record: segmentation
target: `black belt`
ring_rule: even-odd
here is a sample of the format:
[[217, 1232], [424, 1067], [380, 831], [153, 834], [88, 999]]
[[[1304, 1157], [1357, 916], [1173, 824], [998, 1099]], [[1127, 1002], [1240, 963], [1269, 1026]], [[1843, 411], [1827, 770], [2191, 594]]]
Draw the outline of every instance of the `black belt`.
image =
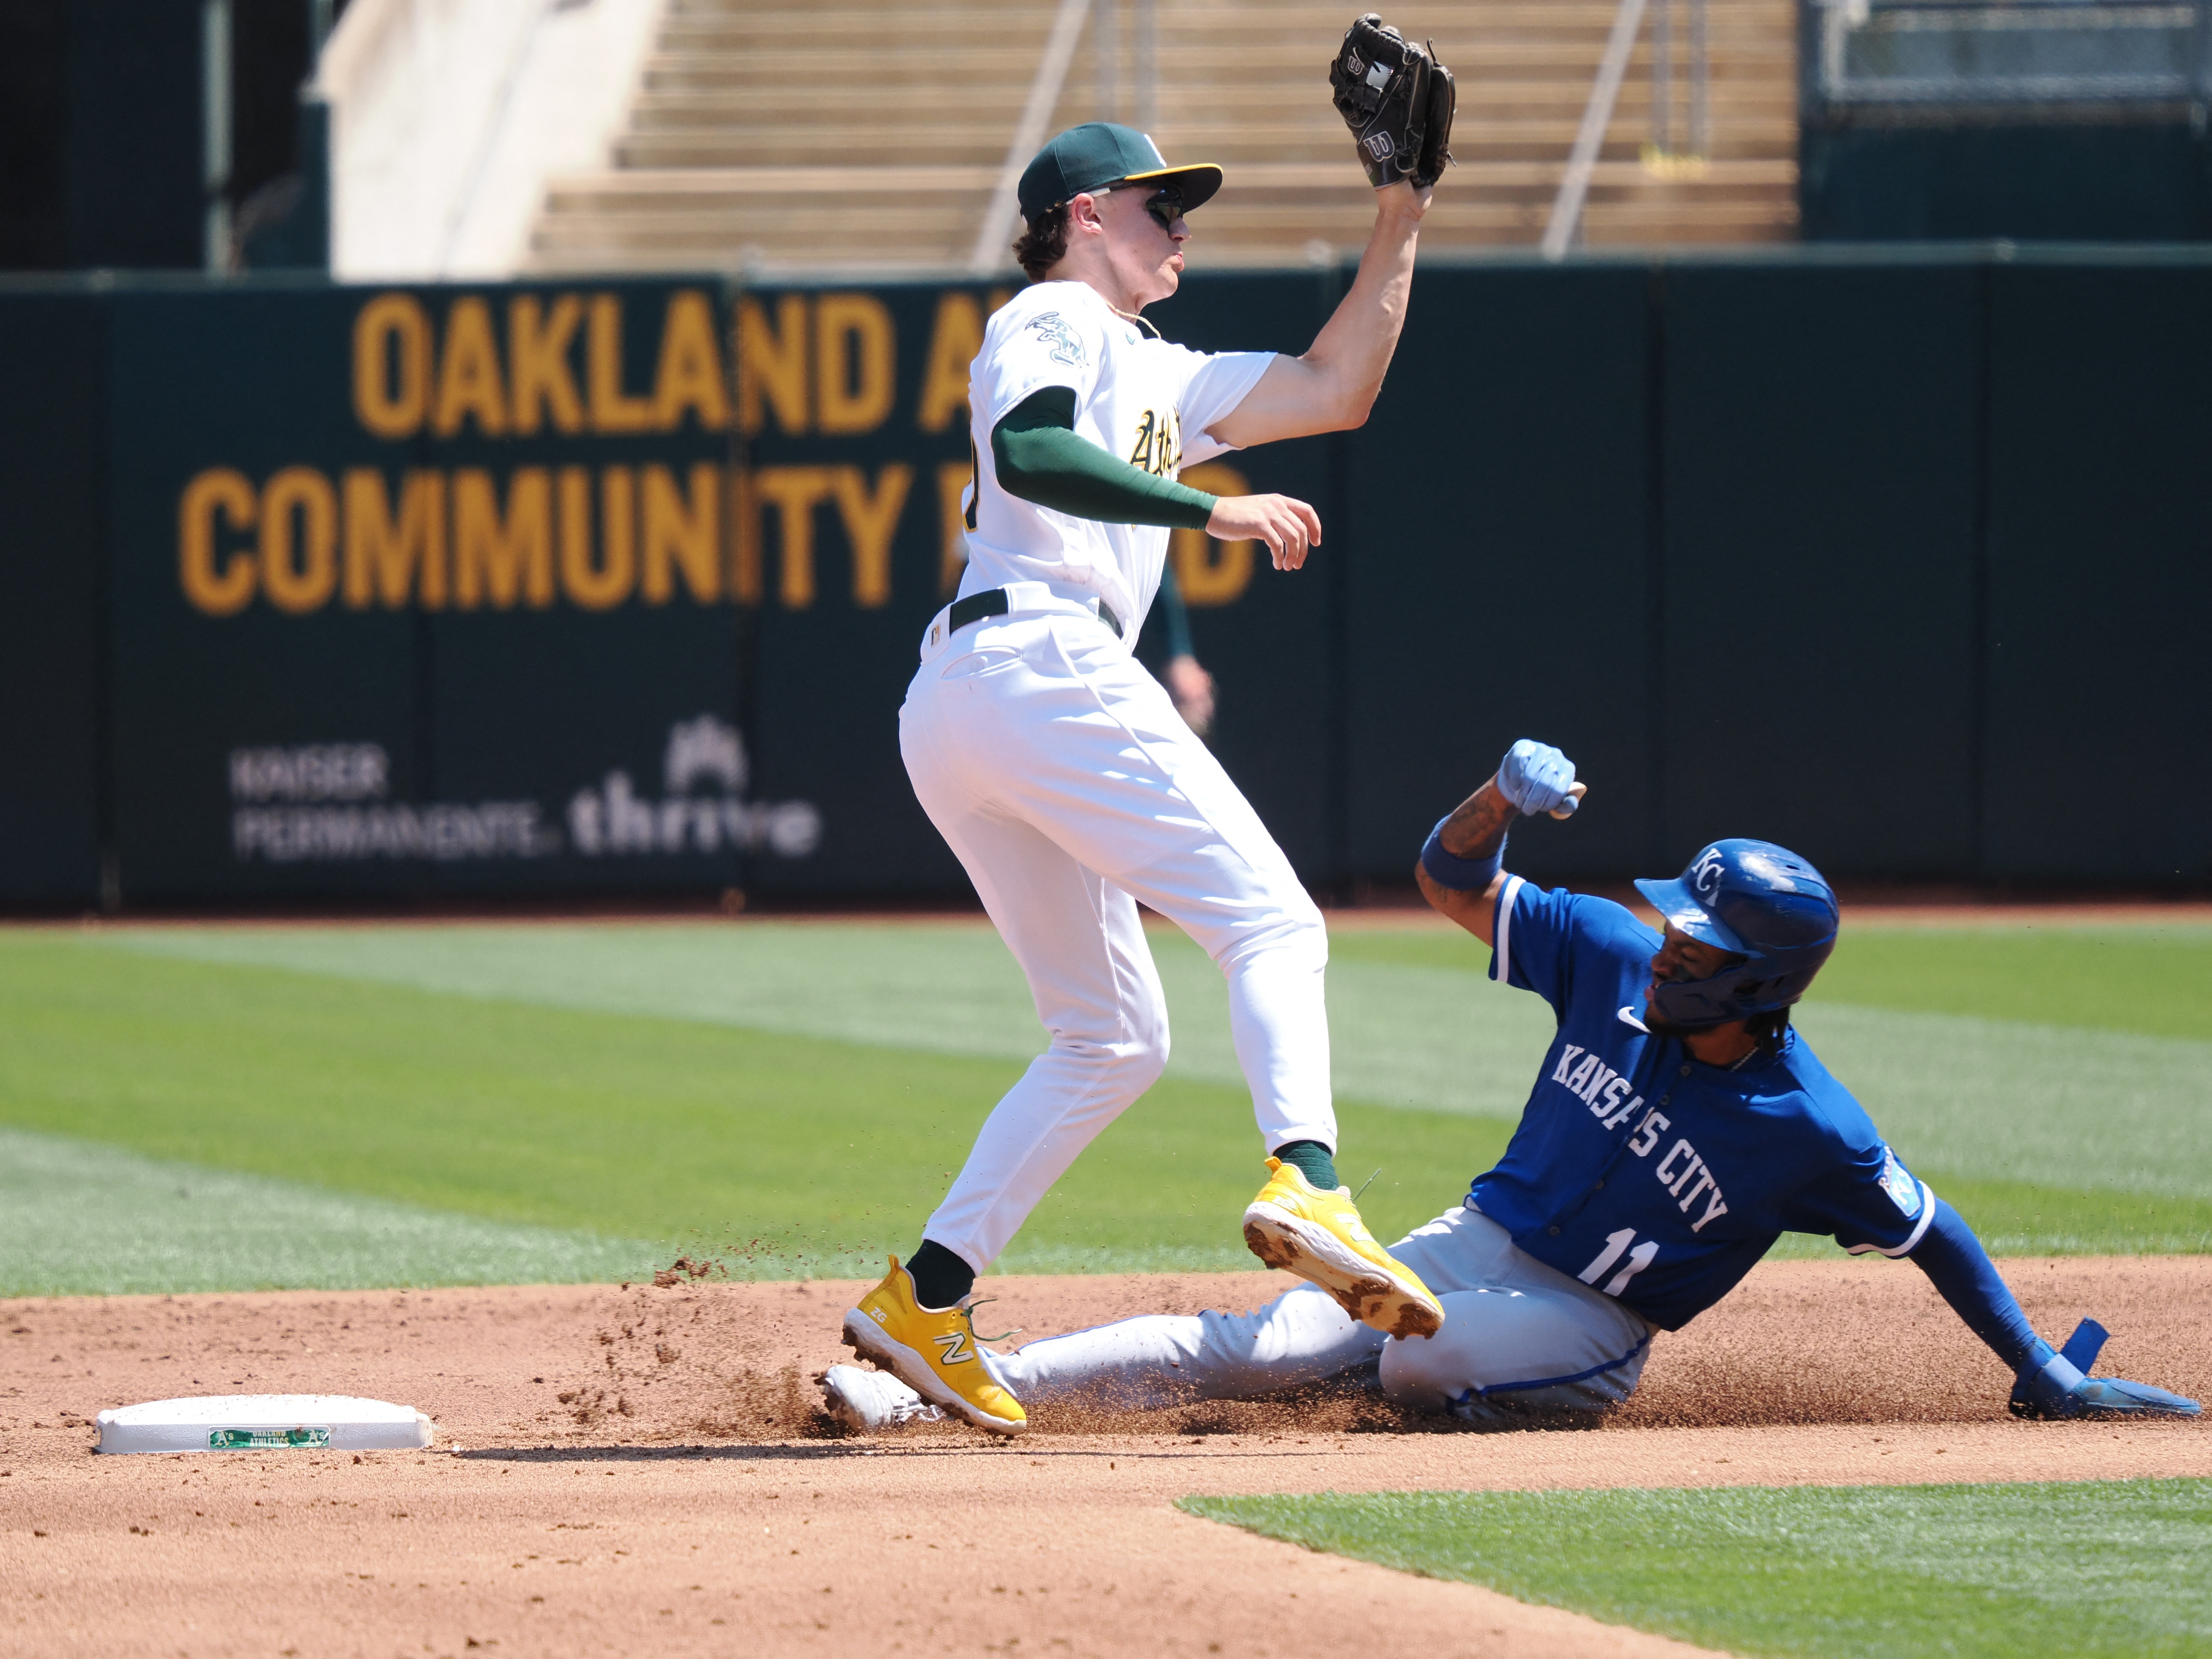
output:
[[[993, 617], [1007, 614], [1011, 605], [1005, 588], [996, 588], [972, 594], [953, 603], [949, 610], [948, 631], [955, 632]], [[1103, 600], [1099, 600], [1097, 607], [1097, 616], [1119, 639], [1124, 630], [1120, 618]]]

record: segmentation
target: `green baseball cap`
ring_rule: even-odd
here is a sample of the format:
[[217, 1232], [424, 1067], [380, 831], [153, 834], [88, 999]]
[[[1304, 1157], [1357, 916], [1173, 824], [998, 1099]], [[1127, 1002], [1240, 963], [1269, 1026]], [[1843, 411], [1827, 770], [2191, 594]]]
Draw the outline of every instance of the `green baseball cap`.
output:
[[1026, 167], [1018, 184], [1018, 205], [1024, 219], [1031, 220], [1079, 193], [1116, 183], [1153, 182], [1178, 188], [1185, 210], [1194, 210], [1215, 195], [1224, 180], [1221, 167], [1208, 163], [1170, 168], [1150, 137], [1122, 125], [1092, 121], [1070, 128], [1050, 140]]

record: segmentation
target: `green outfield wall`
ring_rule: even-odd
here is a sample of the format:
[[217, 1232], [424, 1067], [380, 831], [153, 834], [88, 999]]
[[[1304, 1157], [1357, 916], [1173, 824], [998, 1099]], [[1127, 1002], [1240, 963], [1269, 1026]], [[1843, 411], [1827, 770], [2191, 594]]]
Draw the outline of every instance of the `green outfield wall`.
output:
[[[897, 757], [895, 714], [921, 629], [958, 580], [967, 367], [1002, 289], [963, 280], [748, 287], [705, 277], [427, 287], [100, 279], [0, 285], [0, 462], [11, 527], [0, 556], [0, 902], [15, 907], [704, 890], [860, 896], [957, 891], [962, 875], [914, 802]], [[1401, 881], [1426, 829], [1524, 732], [1563, 744], [1594, 786], [1592, 811], [1516, 836], [1516, 868], [1586, 878], [1671, 867], [1711, 836], [1754, 833], [1792, 843], [1838, 877], [2195, 885], [2212, 878], [2212, 690], [2198, 639], [2212, 605], [2204, 483], [2212, 447], [2212, 255], [2192, 249], [2036, 251], [1998, 247], [1425, 263], [1397, 363], [1364, 428], [1228, 456], [1188, 475], [1212, 491], [1282, 490], [1316, 504], [1327, 538], [1305, 572], [1273, 573], [1262, 551], [1179, 532], [1174, 549], [1200, 653], [1221, 684], [1217, 750], [1311, 882]], [[1346, 270], [1198, 276], [1152, 313], [1168, 336], [1205, 349], [1304, 347], [1350, 276]]]

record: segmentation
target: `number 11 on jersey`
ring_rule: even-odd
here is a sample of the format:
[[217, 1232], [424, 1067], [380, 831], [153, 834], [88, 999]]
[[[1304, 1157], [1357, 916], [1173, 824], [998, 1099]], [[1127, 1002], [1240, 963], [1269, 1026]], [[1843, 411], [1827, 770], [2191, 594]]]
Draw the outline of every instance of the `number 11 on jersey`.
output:
[[1628, 1251], [1628, 1261], [1602, 1288], [1602, 1294], [1617, 1297], [1635, 1275], [1647, 1267], [1658, 1253], [1659, 1243], [1651, 1239], [1628, 1249], [1635, 1236], [1633, 1229], [1625, 1228], [1607, 1235], [1606, 1246], [1578, 1276], [1583, 1283], [1593, 1285]]

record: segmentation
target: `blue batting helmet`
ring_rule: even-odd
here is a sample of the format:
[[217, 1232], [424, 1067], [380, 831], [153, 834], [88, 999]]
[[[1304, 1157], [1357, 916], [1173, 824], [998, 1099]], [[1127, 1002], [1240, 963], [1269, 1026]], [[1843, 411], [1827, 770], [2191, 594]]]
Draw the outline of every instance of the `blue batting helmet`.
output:
[[1708, 1027], [1797, 1002], [1834, 948], [1839, 913], [1832, 889], [1819, 872], [1801, 857], [1771, 842], [1730, 838], [1705, 847], [1675, 880], [1638, 879], [1634, 884], [1668, 922], [1692, 939], [1746, 957], [1704, 980], [1658, 984], [1650, 995], [1650, 1012], [1662, 1022], [1686, 1029]]

